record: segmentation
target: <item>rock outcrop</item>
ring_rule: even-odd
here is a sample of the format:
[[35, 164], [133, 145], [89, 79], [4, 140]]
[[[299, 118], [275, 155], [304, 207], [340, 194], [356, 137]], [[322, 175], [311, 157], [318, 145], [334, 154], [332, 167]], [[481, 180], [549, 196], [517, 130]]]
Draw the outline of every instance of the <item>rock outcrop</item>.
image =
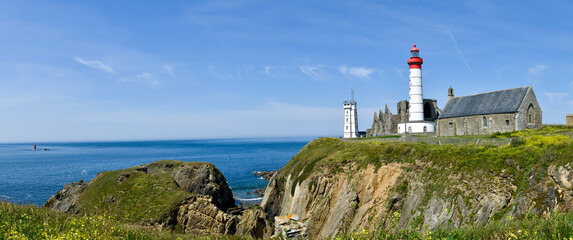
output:
[[235, 207], [231, 191], [224, 176], [213, 164], [200, 162], [186, 162], [166, 160], [162, 160], [152, 163], [138, 166], [127, 169], [100, 173], [93, 179], [87, 182], [82, 181], [68, 184], [54, 195], [45, 203], [43, 207], [73, 214], [104, 214], [115, 217], [129, 223], [153, 226], [163, 229], [180, 229], [186, 233], [201, 235], [241, 235], [259, 238], [272, 235], [272, 223], [266, 219], [266, 215], [260, 207], [243, 210]]
[[324, 237], [335, 235], [340, 231], [353, 230], [365, 228], [373, 228], [385, 215], [387, 211], [379, 206], [384, 204], [388, 197], [390, 188], [394, 186], [402, 171], [400, 164], [395, 163], [384, 166], [377, 170], [371, 166], [356, 172], [350, 177], [345, 173], [337, 174], [319, 173], [313, 174], [296, 186], [293, 186], [293, 180], [295, 176], [289, 175], [283, 183], [277, 177], [270, 182], [261, 205], [270, 216], [286, 216], [293, 214], [299, 216], [302, 221], [306, 223], [306, 231], [312, 237]]
[[177, 215], [177, 224], [181, 226], [184, 232], [196, 235], [220, 234], [231, 235], [235, 234], [236, 226], [240, 219], [236, 216], [225, 212], [212, 203], [212, 199], [210, 196], [202, 195], [194, 196], [187, 199], [179, 208]]
[[76, 182], [65, 184], [64, 188], [56, 193], [56, 194], [50, 197], [44, 205], [45, 208], [50, 208], [54, 210], [62, 212], [66, 212], [78, 215], [79, 211], [76, 207], [76, 203], [79, 198], [79, 194], [83, 188], [88, 185], [84, 181], [80, 181]]
[[253, 173], [253, 174], [257, 176], [261, 176], [264, 179], [268, 181], [273, 177], [276, 175], [277, 171], [257, 171]]

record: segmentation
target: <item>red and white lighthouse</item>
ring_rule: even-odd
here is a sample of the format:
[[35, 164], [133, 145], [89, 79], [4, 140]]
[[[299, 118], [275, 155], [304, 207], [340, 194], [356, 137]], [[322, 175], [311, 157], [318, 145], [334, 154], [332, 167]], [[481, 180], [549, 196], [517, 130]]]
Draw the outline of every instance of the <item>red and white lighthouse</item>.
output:
[[423, 59], [419, 57], [419, 50], [415, 43], [411, 51], [411, 56], [407, 62], [409, 66], [409, 117], [408, 122], [402, 122], [398, 124], [398, 133], [402, 133], [406, 132], [413, 133], [435, 132], [435, 123], [432, 121], [424, 121], [424, 116], [422, 78], [422, 74], [421, 67], [423, 63]]
[[424, 121], [423, 104], [422, 76], [421, 67], [423, 63], [423, 59], [419, 57], [419, 50], [416, 46], [414, 43], [414, 47], [411, 50], [411, 56], [407, 62], [409, 66], [409, 121]]

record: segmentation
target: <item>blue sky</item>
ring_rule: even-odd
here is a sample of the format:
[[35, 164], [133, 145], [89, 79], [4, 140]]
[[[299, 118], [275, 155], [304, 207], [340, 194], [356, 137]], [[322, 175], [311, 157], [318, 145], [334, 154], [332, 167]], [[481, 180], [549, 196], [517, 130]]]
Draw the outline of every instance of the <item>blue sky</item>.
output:
[[447, 88], [452, 85], [457, 96], [532, 85], [543, 111], [544, 123], [565, 123], [565, 114], [573, 112], [573, 3], [568, 1], [254, 1], [231, 1], [99, 1], [3, 1], [0, 6], [0, 142], [174, 139], [295, 136], [338, 136], [342, 134], [342, 100], [350, 97], [349, 88], [355, 89], [361, 131], [371, 126], [373, 113], [387, 104], [395, 114], [397, 101], [408, 98], [407, 61], [412, 44], [416, 43], [424, 60], [423, 71], [424, 97], [437, 99], [440, 108], [447, 102]]

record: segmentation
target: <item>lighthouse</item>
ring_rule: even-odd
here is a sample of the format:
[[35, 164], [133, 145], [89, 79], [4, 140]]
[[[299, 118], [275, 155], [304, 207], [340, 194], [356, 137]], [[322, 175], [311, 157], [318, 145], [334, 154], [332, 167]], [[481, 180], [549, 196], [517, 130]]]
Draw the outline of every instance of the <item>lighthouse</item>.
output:
[[357, 115], [356, 102], [354, 99], [354, 92], [351, 88], [351, 93], [352, 97], [351, 100], [346, 100], [343, 102], [344, 114], [345, 114], [344, 127], [343, 134], [344, 138], [357, 138], [359, 134], [358, 129]]
[[432, 121], [424, 121], [423, 93], [422, 82], [422, 68], [423, 60], [419, 55], [419, 50], [415, 43], [411, 51], [411, 56], [406, 63], [409, 65], [409, 113], [407, 122], [398, 123], [398, 133], [426, 133], [435, 131], [435, 123]]

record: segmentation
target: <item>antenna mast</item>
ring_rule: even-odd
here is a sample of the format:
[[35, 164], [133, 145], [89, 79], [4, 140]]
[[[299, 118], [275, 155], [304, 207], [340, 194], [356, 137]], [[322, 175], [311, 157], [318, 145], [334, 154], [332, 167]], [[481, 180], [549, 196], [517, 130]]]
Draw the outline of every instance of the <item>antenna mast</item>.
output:
[[351, 89], [351, 94], [352, 100], [350, 101], [355, 102], [354, 97], [354, 92], [352, 88]]

